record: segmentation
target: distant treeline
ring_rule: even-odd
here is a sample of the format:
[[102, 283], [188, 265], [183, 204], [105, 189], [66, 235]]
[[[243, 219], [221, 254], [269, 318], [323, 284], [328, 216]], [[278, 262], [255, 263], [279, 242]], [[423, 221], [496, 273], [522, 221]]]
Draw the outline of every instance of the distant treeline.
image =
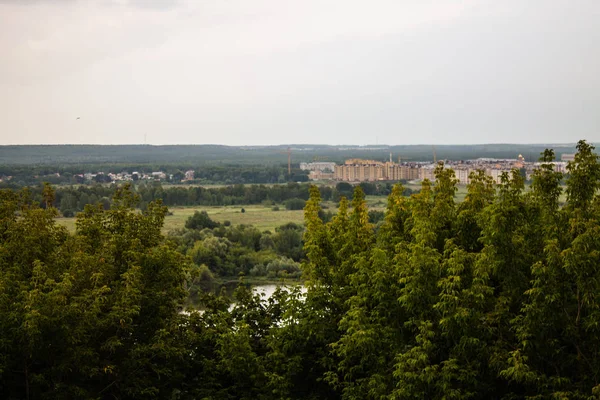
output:
[[[0, 165], [13, 165], [118, 164], [130, 163], [144, 165], [154, 164], [195, 166], [204, 165], [276, 165], [287, 164], [287, 145], [250, 147], [211, 145], [184, 145], [162, 146], [140, 145], [37, 145], [32, 146], [15, 145], [11, 146], [0, 146]], [[403, 160], [420, 161], [433, 161], [433, 149], [431, 145], [373, 146], [366, 147], [311, 145], [289, 145], [292, 152], [292, 162], [297, 165], [303, 161], [311, 161], [316, 158], [322, 161], [342, 162], [349, 158], [363, 158], [381, 160], [388, 160], [391, 153], [396, 162], [399, 155]], [[482, 145], [436, 145], [435, 150], [438, 159], [448, 159], [457, 160], [483, 157], [502, 158], [516, 158], [520, 153], [528, 160], [535, 158], [549, 145], [497, 144], [486, 144]], [[553, 145], [558, 159], [562, 153], [575, 153], [575, 144], [561, 146]]]
[[[264, 204], [270, 205], [289, 202], [290, 209], [301, 209], [304, 205], [303, 201], [308, 200], [309, 190], [309, 184], [290, 183], [283, 185], [236, 185], [208, 188], [196, 186], [181, 186], [163, 187], [159, 182], [139, 183], [133, 188], [140, 198], [140, 208], [145, 209], [150, 202], [160, 199], [165, 206], [218, 206]], [[110, 208], [112, 198], [119, 185], [103, 185], [97, 184], [55, 188], [54, 204], [64, 216], [69, 217], [83, 210], [86, 204], [96, 204], [101, 203], [105, 209]], [[343, 196], [352, 198], [353, 186], [347, 183], [339, 183], [336, 187], [320, 186], [321, 197], [325, 200], [337, 201]], [[364, 192], [370, 195], [390, 195], [392, 188], [392, 183], [371, 183], [365, 182], [360, 184]], [[29, 188], [33, 198], [42, 207], [46, 206], [43, 195], [44, 185], [40, 185]], [[409, 189], [405, 189], [405, 196], [413, 192]], [[295, 206], [294, 200], [300, 200], [300, 206]]]
[[[87, 173], [96, 173], [101, 172], [105, 174], [126, 172], [130, 174], [136, 172], [141, 174], [159, 171], [165, 172], [168, 177], [167, 182], [179, 183], [184, 179], [186, 170], [194, 170], [194, 178], [193, 182], [211, 184], [263, 184], [284, 183], [289, 181], [298, 182], [308, 182], [308, 172], [293, 167], [291, 175], [288, 175], [287, 165], [242, 165], [238, 164], [197, 166], [181, 164], [164, 164], [154, 163], [152, 164], [99, 164], [71, 165], [67, 164], [47, 165], [0, 165], [0, 177], [12, 177], [7, 182], [11, 183], [14, 188], [46, 182], [56, 185], [81, 184], [86, 182], [80, 175]], [[95, 181], [100, 182], [111, 181], [107, 175], [99, 175]]]

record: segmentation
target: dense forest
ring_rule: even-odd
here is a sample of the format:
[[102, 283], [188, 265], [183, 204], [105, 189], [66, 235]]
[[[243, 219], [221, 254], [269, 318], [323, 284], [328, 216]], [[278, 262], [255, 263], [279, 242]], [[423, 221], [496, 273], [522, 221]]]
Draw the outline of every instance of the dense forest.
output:
[[[546, 164], [536, 171], [530, 191], [525, 192], [520, 172], [505, 173], [499, 186], [481, 172], [473, 173], [465, 200], [457, 205], [455, 172], [438, 165], [435, 182], [424, 181], [419, 193], [406, 198], [399, 183], [390, 194], [383, 222], [376, 227], [370, 221], [362, 187], [355, 187], [352, 200], [340, 199], [338, 212], [329, 222], [323, 221], [320, 190], [312, 186], [305, 207], [302, 272], [306, 288], [287, 287], [265, 300], [240, 284], [232, 303], [228, 297], [199, 293], [203, 312], [183, 308], [192, 282], [201, 268], [178, 249], [179, 244], [159, 233], [168, 209], [158, 201], [149, 203], [143, 212], [136, 210], [137, 195], [126, 186], [116, 190], [109, 209], [88, 205], [78, 216], [74, 235], [55, 223], [55, 194], [48, 185], [42, 194], [45, 207], [41, 208], [28, 191], [0, 191], [0, 394], [1, 398], [216, 399], [594, 399], [600, 397], [600, 164], [593, 147], [581, 140], [574, 163], [569, 163], [564, 205], [560, 205], [562, 175]], [[188, 226], [215, 229], [202, 214]], [[542, 161], [553, 161], [555, 152], [545, 149]]]
[[[287, 148], [291, 148], [293, 164], [311, 161], [315, 158], [340, 163], [349, 158], [361, 158], [381, 160], [387, 160], [391, 151], [395, 161], [399, 155], [405, 160], [418, 161], [433, 161], [433, 149], [431, 145], [409, 145], [389, 146], [385, 145], [361, 146], [292, 145], [274, 146], [232, 146], [210, 145], [177, 145], [163, 146], [141, 145], [12, 145], [0, 146], [0, 165], [51, 165], [88, 164], [137, 164], [138, 167], [145, 164], [162, 165], [178, 165], [190, 167], [209, 165], [260, 165], [287, 164]], [[438, 159], [462, 160], [482, 157], [501, 158], [515, 158], [520, 153], [529, 160], [534, 158], [548, 146], [540, 144], [482, 144], [480, 145], [436, 145], [435, 149]], [[555, 146], [556, 154], [575, 153], [575, 144]]]

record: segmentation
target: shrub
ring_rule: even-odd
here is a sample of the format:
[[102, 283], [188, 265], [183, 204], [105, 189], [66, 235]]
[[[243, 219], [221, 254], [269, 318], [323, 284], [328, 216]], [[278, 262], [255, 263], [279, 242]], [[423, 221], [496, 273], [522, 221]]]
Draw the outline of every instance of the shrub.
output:
[[292, 199], [286, 200], [284, 204], [285, 204], [286, 209], [291, 210], [301, 210], [304, 208], [306, 201], [302, 199], [298, 198], [294, 198]]
[[375, 224], [379, 222], [384, 220], [386, 214], [382, 211], [374, 210], [370, 210], [369, 212], [368, 210], [369, 221], [370, 223]]
[[211, 282], [215, 279], [212, 273], [208, 267], [204, 264], [203, 264], [198, 267], [197, 275], [198, 274], [196, 279], [194, 281], [199, 283], [201, 282], [205, 283], [207, 282]]
[[263, 264], [256, 264], [249, 272], [249, 274], [252, 276], [263, 276], [267, 275], [267, 269], [265, 265]]
[[218, 226], [219, 224], [211, 219], [208, 215], [206, 211], [196, 211], [193, 216], [189, 217], [184, 226], [189, 229], [194, 229], [201, 230], [207, 228], [212, 229]]
[[267, 264], [266, 268], [267, 276], [272, 278], [281, 277], [300, 277], [301, 274], [300, 263], [286, 257], [282, 257], [277, 259], [276, 259]]

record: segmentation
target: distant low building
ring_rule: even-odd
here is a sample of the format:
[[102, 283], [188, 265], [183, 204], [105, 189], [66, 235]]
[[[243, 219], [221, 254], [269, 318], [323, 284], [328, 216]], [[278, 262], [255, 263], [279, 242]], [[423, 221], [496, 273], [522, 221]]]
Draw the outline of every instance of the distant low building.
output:
[[310, 162], [312, 163], [301, 162], [300, 165], [300, 169], [302, 170], [315, 171], [326, 171], [333, 172], [335, 167], [335, 163], [333, 162]]
[[185, 172], [185, 176], [184, 180], [187, 181], [195, 180], [194, 179], [195, 174], [194, 170], [189, 170]]
[[565, 161], [566, 162], [570, 161], [574, 161], [575, 157], [575, 154], [562, 154], [561, 157], [561, 161]]
[[334, 178], [334, 173], [332, 172], [327, 172], [318, 170], [314, 170], [309, 172], [309, 179], [312, 180], [333, 180]]
[[161, 171], [156, 171], [158, 172], [153, 172], [151, 173], [151, 177], [156, 180], [163, 180], [167, 178], [166, 173], [165, 173]]

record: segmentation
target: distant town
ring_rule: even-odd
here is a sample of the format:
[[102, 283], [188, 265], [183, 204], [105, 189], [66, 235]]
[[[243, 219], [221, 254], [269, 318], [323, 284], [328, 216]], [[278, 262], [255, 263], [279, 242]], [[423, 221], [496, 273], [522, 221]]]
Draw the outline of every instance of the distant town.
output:
[[[308, 172], [308, 179], [314, 181], [353, 182], [396, 181], [404, 181], [435, 180], [434, 171], [438, 162], [406, 161], [398, 157], [397, 162], [393, 161], [393, 156], [391, 152], [388, 161], [381, 161], [355, 158], [347, 159], [342, 165], [332, 162], [316, 161], [299, 163], [300, 170]], [[532, 173], [542, 164], [538, 162], [529, 162], [520, 153], [515, 159], [482, 158], [467, 160], [440, 160], [445, 166], [454, 170], [459, 184], [469, 184], [469, 177], [472, 171], [482, 170], [498, 184], [503, 172], [508, 172], [515, 168], [524, 171], [525, 178], [530, 181]], [[191, 169], [175, 176], [162, 171], [146, 172], [132, 172], [108, 173], [102, 172], [74, 174], [72, 178], [77, 184], [96, 183], [152, 181], [165, 181], [177, 183], [193, 182], [195, 178], [195, 171]], [[560, 160], [552, 163], [556, 172], [566, 172], [567, 163], [575, 158], [573, 154], [562, 154]], [[0, 182], [7, 182], [11, 180], [12, 176], [0, 176]], [[60, 177], [60, 173], [55, 173], [56, 177]]]
[[[76, 174], [72, 176], [74, 181], [79, 184], [92, 183], [128, 182], [145, 181], [172, 181], [174, 177], [173, 174], [168, 174], [162, 171], [150, 172], [151, 173], [134, 172], [130, 173], [125, 171], [118, 173], [104, 173], [106, 172], [86, 173]], [[189, 170], [184, 173], [183, 179], [179, 180], [182, 182], [190, 181], [194, 179], [194, 170]], [[13, 176], [0, 176], [0, 182], [7, 182], [11, 180]], [[60, 173], [56, 172], [52, 176], [60, 177]]]
[[[393, 162], [391, 152], [389, 161], [384, 162], [380, 161], [360, 159], [347, 159], [343, 165], [338, 165], [332, 162], [322, 162], [300, 163], [300, 169], [309, 171], [309, 180], [327, 180], [353, 182], [373, 181], [426, 180], [435, 180], [434, 173], [437, 162], [403, 162], [399, 156], [398, 162]], [[469, 175], [476, 170], [484, 170], [487, 175], [492, 177], [495, 182], [499, 183], [503, 172], [508, 172], [514, 169], [524, 170], [528, 181], [534, 170], [540, 166], [541, 162], [528, 162], [520, 153], [516, 159], [504, 159], [482, 158], [456, 161], [448, 160], [443, 160], [445, 166], [454, 170], [459, 183], [465, 185], [469, 183]], [[560, 161], [553, 162], [555, 172], [565, 172], [567, 163], [575, 158], [573, 154], [563, 154]]]

